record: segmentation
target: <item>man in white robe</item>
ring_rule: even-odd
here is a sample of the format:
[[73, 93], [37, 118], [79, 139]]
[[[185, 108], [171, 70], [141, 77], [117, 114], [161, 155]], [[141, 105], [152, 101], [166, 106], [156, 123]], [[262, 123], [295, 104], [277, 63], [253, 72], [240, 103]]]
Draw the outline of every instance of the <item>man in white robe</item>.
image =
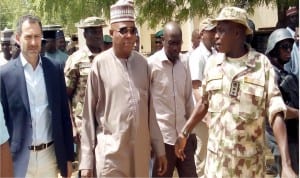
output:
[[111, 26], [110, 33], [112, 37], [113, 44], [112, 48], [96, 56], [87, 81], [87, 87], [83, 112], [81, 147], [82, 151], [81, 155], [81, 159], [79, 167], [82, 177], [148, 177], [149, 173], [149, 168], [150, 154], [151, 148], [159, 159], [158, 174], [163, 174], [166, 170], [167, 163], [162, 136], [156, 120], [152, 104], [149, 87], [150, 72], [148, 68], [147, 62], [144, 57], [132, 49], [136, 40], [136, 29], [134, 21], [134, 11], [132, 3], [124, 1], [119, 1], [111, 7]]

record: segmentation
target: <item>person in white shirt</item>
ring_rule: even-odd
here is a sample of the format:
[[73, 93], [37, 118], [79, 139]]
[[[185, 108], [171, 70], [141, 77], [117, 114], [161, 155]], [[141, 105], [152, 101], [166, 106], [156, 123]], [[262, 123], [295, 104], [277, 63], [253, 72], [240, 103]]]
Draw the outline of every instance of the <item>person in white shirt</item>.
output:
[[[203, 75], [206, 62], [210, 56], [216, 53], [214, 48], [215, 38], [215, 29], [216, 25], [212, 23], [210, 18], [207, 18], [201, 21], [199, 28], [200, 36], [200, 43], [198, 47], [192, 52], [189, 58], [189, 66], [191, 74], [194, 102], [198, 102], [200, 97], [199, 89], [201, 86], [201, 82], [203, 79]], [[208, 128], [205, 122], [200, 122], [193, 131], [196, 133], [197, 139], [197, 149], [195, 153], [195, 162], [197, 170], [198, 177], [203, 176], [204, 172], [204, 168], [206, 155], [206, 151], [208, 135]]]

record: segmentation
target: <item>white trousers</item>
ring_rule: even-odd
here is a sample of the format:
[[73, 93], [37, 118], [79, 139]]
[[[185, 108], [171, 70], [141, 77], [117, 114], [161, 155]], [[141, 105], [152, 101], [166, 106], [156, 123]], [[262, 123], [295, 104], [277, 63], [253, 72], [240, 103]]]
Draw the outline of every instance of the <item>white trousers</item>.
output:
[[197, 148], [195, 152], [195, 156], [194, 157], [196, 166], [196, 170], [198, 177], [203, 177], [204, 175], [205, 162], [206, 158], [207, 151], [208, 133], [208, 128], [205, 122], [199, 122], [196, 126], [192, 132], [196, 134], [197, 142]]
[[54, 150], [54, 145], [52, 144], [51, 146], [45, 149], [40, 151], [36, 151], [30, 150], [30, 155], [29, 162], [26, 175], [26, 178], [42, 178], [40, 177], [47, 178], [45, 177], [50, 178], [58, 177], [58, 167]]

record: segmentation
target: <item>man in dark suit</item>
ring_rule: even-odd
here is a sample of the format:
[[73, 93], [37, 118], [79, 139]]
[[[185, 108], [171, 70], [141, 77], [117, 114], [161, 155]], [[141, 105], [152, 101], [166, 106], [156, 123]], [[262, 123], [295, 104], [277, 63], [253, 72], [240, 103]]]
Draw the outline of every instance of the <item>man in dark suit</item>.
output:
[[13, 159], [14, 172], [14, 176], [19, 177], [57, 177], [57, 167], [63, 177], [70, 177], [72, 173], [73, 147], [72, 129], [70, 120], [63, 69], [63, 65], [52, 62], [48, 59], [39, 55], [41, 49], [42, 29], [41, 21], [36, 16], [26, 15], [20, 18], [16, 30], [16, 39], [20, 46], [21, 52], [18, 58], [10, 62], [1, 68], [0, 74], [1, 84], [1, 102], [3, 106], [4, 116], [10, 137], [9, 141]]

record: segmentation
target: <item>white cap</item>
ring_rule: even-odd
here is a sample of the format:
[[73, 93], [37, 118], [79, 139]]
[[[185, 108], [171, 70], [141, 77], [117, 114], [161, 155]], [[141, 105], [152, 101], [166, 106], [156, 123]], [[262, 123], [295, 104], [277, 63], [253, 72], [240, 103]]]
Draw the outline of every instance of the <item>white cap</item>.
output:
[[120, 0], [115, 3], [115, 4], [110, 7], [110, 22], [111, 24], [117, 22], [121, 22], [130, 21], [134, 22], [135, 21], [134, 16], [134, 11], [133, 2], [130, 0]]

